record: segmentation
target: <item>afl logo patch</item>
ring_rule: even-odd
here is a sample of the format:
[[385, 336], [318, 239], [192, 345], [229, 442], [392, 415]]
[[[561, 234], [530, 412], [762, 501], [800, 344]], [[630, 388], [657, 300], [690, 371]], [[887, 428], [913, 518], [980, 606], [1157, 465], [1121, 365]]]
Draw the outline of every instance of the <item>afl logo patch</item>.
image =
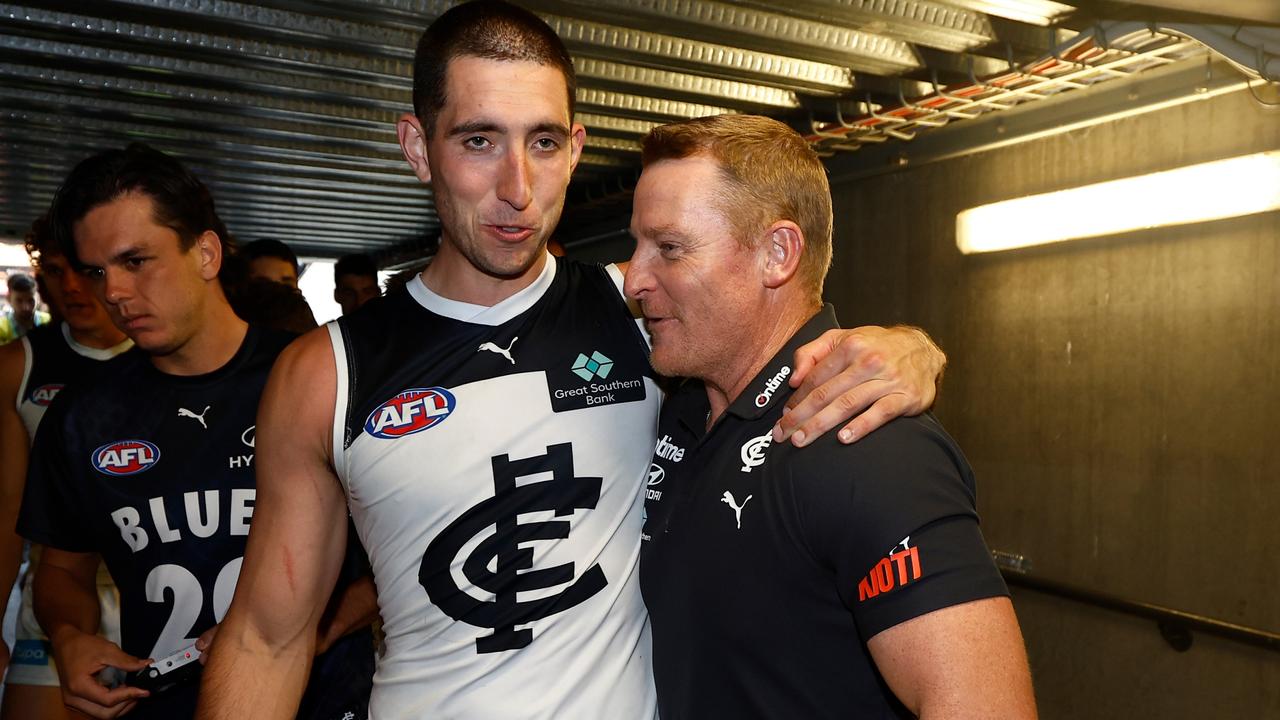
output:
[[63, 388], [64, 384], [46, 384], [32, 390], [30, 397], [31, 402], [38, 406], [45, 407], [49, 406], [55, 397]]
[[154, 466], [159, 460], [160, 452], [155, 444], [141, 440], [124, 440], [106, 444], [93, 451], [92, 464], [101, 473], [116, 476], [126, 476], [143, 472]]
[[409, 389], [400, 393], [377, 408], [370, 414], [364, 427], [366, 433], [372, 436], [385, 439], [394, 439], [414, 434], [429, 429], [443, 422], [454, 410], [455, 398], [448, 390], [438, 387]]

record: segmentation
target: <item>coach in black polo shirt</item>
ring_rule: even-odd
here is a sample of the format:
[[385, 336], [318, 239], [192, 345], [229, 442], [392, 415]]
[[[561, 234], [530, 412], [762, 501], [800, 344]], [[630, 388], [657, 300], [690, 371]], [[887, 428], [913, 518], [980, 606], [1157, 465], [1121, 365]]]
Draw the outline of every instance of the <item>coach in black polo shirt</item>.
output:
[[784, 410], [794, 349], [836, 325], [834, 309], [821, 304], [821, 289], [831, 255], [831, 204], [823, 166], [801, 137], [781, 123], [762, 117], [720, 116], [659, 127], [644, 139], [644, 171], [636, 190], [632, 229], [638, 243], [626, 280], [627, 294], [640, 302], [653, 339], [652, 364], [664, 375], [690, 377], [664, 403], [647, 492], [640, 581], [651, 618], [660, 713], [664, 720], [719, 718], [927, 717], [1020, 719], [1036, 715], [1027, 662], [1012, 606], [978, 528], [973, 475], [959, 448], [931, 416], [897, 419], [851, 446], [825, 437], [802, 449], [771, 442], [771, 430]]

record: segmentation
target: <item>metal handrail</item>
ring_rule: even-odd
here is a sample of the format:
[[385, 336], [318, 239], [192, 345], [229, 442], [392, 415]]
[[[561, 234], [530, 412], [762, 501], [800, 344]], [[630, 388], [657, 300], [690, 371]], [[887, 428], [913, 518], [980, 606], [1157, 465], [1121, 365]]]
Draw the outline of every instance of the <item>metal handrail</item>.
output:
[[996, 551], [995, 557], [1006, 583], [1084, 603], [1156, 621], [1162, 636], [1175, 650], [1184, 651], [1191, 647], [1191, 631], [1198, 631], [1280, 653], [1280, 633], [1245, 626], [1188, 612], [1123, 597], [1034, 575], [1027, 570], [1028, 563], [1020, 556]]

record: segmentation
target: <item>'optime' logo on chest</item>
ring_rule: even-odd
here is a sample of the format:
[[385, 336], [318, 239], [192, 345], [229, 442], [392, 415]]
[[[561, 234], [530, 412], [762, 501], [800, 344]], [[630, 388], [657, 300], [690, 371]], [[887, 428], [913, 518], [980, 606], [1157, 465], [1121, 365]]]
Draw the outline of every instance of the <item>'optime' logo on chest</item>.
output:
[[153, 467], [159, 461], [160, 451], [155, 444], [142, 440], [122, 440], [106, 444], [93, 451], [91, 462], [95, 469], [105, 474], [116, 476], [126, 476], [143, 472]]
[[30, 394], [30, 401], [37, 406], [45, 407], [49, 406], [58, 393], [63, 389], [64, 384], [46, 384], [32, 390]]
[[369, 415], [364, 427], [366, 433], [378, 438], [393, 439], [417, 433], [435, 426], [444, 421], [453, 412], [456, 402], [454, 396], [443, 387], [415, 388], [403, 391], [378, 407]]

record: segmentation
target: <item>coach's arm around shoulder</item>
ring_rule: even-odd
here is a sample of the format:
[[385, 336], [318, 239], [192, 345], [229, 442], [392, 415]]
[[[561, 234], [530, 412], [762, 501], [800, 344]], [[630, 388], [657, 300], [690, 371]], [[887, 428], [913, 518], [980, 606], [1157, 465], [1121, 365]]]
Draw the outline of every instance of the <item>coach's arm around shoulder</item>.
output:
[[891, 690], [910, 711], [922, 720], [985, 720], [995, 718], [1003, 720], [1035, 720], [1036, 710], [1027, 658], [1011, 601], [1006, 597], [992, 597], [940, 609], [893, 626], [872, 637], [867, 643], [874, 662]]
[[293, 718], [304, 690], [317, 643], [317, 629], [338, 576], [346, 545], [346, 500], [330, 463], [330, 423], [334, 409], [336, 372], [326, 329], [320, 328], [296, 340], [278, 357], [260, 404], [256, 434], [257, 496], [245, 557], [232, 604], [212, 644], [202, 682], [197, 717], [206, 720], [240, 718]]

